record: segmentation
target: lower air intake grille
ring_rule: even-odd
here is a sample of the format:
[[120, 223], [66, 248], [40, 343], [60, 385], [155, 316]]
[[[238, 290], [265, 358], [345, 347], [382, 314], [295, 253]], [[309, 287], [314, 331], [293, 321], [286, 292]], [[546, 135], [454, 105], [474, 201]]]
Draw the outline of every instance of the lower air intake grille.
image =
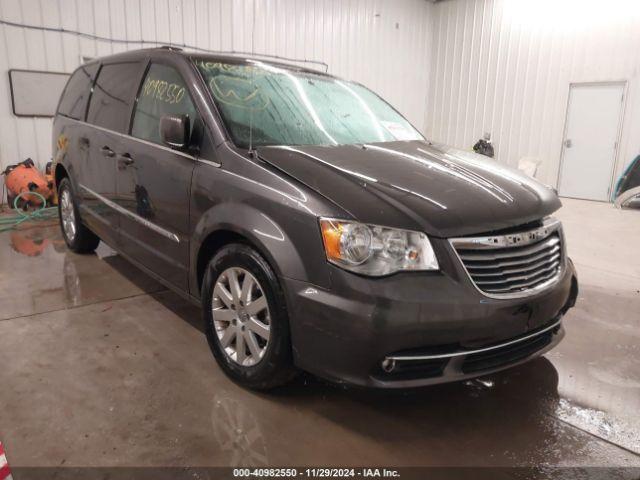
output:
[[559, 276], [561, 270], [563, 251], [560, 221], [548, 219], [541, 227], [514, 233], [477, 237], [467, 237], [452, 239], [451, 242], [469, 275], [477, 287], [485, 293], [497, 296], [508, 296], [533, 292], [552, 282]]
[[548, 331], [531, 339], [491, 351], [476, 354], [472, 354], [466, 357], [462, 365], [462, 370], [465, 374], [499, 367], [510, 363], [514, 363], [527, 357], [544, 348], [551, 343], [554, 332]]

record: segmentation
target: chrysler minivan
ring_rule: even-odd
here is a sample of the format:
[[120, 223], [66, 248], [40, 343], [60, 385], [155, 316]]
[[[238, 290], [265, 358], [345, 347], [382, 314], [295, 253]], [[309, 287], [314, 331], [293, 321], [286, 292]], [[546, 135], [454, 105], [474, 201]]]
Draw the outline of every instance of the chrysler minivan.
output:
[[527, 361], [554, 347], [563, 337], [562, 317], [575, 304], [578, 288], [574, 267], [568, 257], [561, 223], [551, 215], [562, 206], [554, 190], [498, 162], [430, 143], [390, 105], [362, 85], [313, 70], [251, 58], [189, 53], [165, 47], [117, 54], [82, 65], [71, 76], [59, 102], [53, 128], [53, 152], [61, 228], [68, 247], [76, 253], [92, 252], [101, 240], [152, 277], [202, 307], [208, 342], [216, 360], [229, 378], [249, 388], [264, 389], [283, 384], [301, 370], [338, 382], [375, 387], [412, 387], [477, 377]]

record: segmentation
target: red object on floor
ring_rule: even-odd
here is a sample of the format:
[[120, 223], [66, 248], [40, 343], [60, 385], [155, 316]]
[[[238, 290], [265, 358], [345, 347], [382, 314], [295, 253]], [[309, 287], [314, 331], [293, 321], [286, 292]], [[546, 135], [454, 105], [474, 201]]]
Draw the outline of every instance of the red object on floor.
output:
[[12, 476], [9, 467], [8, 463], [2, 443], [0, 443], [0, 480], [12, 480]]

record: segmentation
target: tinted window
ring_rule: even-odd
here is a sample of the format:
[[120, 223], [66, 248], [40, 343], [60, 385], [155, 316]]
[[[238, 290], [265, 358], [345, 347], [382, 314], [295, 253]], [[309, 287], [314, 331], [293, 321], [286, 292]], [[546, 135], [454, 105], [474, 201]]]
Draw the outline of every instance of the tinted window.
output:
[[184, 114], [189, 116], [191, 128], [193, 129], [197, 114], [192, 100], [184, 81], [178, 72], [172, 67], [160, 64], [152, 64], [145, 78], [138, 97], [131, 134], [136, 137], [159, 144], [162, 143], [159, 128], [161, 116], [169, 114]]
[[129, 62], [115, 64], [103, 65], [96, 80], [87, 118], [88, 122], [114, 131], [125, 132], [128, 126], [131, 105], [138, 87], [140, 64], [136, 62]]
[[59, 104], [58, 113], [79, 120], [84, 120], [87, 103], [89, 99], [91, 84], [98, 69], [98, 64], [83, 65], [74, 72], [67, 83]]
[[246, 147], [251, 140], [255, 146], [266, 145], [298, 145], [303, 144], [322, 145], [355, 144], [404, 140], [414, 140], [424, 138], [398, 112], [371, 91], [358, 84], [323, 75], [299, 71], [255, 61], [251, 65], [226, 63], [196, 59], [195, 63], [212, 94], [225, 123], [236, 145]]

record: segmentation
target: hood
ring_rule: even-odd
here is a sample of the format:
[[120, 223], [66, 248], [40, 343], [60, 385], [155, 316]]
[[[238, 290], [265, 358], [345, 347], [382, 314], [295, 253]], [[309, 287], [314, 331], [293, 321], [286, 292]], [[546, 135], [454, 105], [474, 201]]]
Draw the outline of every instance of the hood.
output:
[[361, 145], [324, 146], [279, 146], [258, 148], [260, 158], [298, 180], [333, 202], [358, 221], [386, 226], [421, 230], [436, 237], [449, 237], [493, 231], [530, 222], [551, 214], [562, 205], [552, 189], [514, 169], [482, 156], [435, 145], [422, 141], [392, 142]]

